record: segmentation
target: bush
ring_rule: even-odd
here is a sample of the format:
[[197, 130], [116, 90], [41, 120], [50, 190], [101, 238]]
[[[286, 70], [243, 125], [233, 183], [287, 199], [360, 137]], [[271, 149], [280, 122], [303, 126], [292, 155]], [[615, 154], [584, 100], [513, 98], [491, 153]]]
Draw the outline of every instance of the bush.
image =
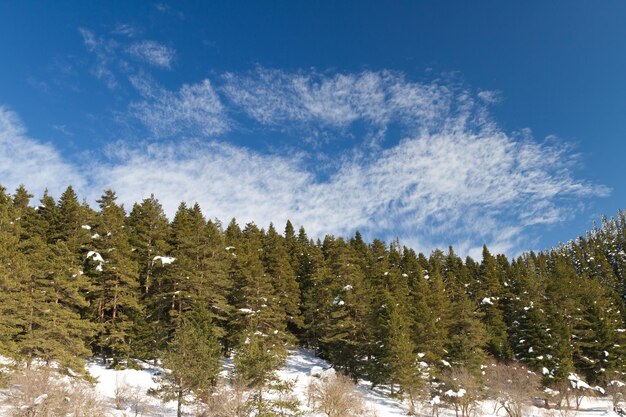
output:
[[474, 413], [481, 394], [481, 385], [476, 375], [466, 368], [456, 368], [443, 375], [443, 383], [444, 391], [442, 394], [442, 400], [453, 407], [457, 417], [469, 417]]
[[140, 417], [150, 415], [151, 411], [151, 407], [147, 400], [145, 394], [140, 387], [129, 385], [125, 378], [117, 379], [114, 394], [115, 407], [119, 410], [128, 410], [136, 417]]
[[221, 381], [216, 387], [213, 393], [206, 398], [205, 411], [201, 416], [224, 417], [248, 417], [251, 411], [252, 405], [252, 397], [249, 391], [246, 390], [244, 384], [236, 383], [231, 386]]
[[620, 381], [616, 380], [611, 380], [607, 385], [606, 393], [611, 396], [613, 408], [613, 410], [617, 412], [623, 408], [623, 403], [626, 398], [626, 384]]
[[523, 417], [525, 414], [526, 403], [540, 394], [540, 377], [519, 363], [507, 365], [502, 363], [497, 363], [485, 368], [485, 374], [486, 384], [488, 385], [490, 396], [498, 403], [499, 407], [505, 411], [509, 417]]
[[329, 375], [324, 376], [318, 380], [312, 380], [309, 385], [308, 390], [308, 404], [316, 411], [324, 414], [328, 417], [359, 417], [372, 415], [372, 412], [366, 408], [361, 394], [355, 389], [355, 385], [350, 378], [342, 374]]
[[13, 417], [102, 417], [107, 416], [106, 408], [104, 404], [95, 394], [93, 390], [85, 381], [78, 379], [71, 379], [62, 376], [49, 368], [39, 368], [27, 369], [16, 372], [11, 379], [11, 384], [6, 401], [10, 407], [9, 415]]

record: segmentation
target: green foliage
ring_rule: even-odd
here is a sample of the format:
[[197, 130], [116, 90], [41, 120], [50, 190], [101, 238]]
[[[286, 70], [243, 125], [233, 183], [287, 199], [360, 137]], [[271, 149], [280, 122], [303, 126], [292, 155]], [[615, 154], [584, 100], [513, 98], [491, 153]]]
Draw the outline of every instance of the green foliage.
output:
[[162, 354], [164, 368], [170, 370], [162, 377], [161, 394], [164, 401], [178, 400], [178, 413], [180, 417], [182, 405], [190, 394], [201, 400], [205, 399], [213, 391], [220, 369], [221, 348], [214, 330], [209, 312], [204, 307], [197, 307], [183, 317], [181, 326], [177, 329], [172, 340]]
[[236, 379], [250, 388], [254, 388], [261, 392], [267, 383], [275, 380], [274, 373], [282, 363], [286, 352], [274, 345], [268, 337], [256, 331], [249, 331], [240, 347], [236, 350], [234, 361]]

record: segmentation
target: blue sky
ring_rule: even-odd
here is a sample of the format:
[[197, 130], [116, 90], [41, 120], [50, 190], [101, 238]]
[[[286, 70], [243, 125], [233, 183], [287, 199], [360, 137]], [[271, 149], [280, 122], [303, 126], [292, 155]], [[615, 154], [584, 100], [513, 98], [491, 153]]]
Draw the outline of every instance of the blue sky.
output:
[[477, 255], [482, 244], [512, 255], [526, 249], [544, 249], [581, 234], [602, 214], [612, 215], [624, 207], [626, 132], [626, 3], [608, 1], [600, 9], [592, 1], [522, 2], [481, 1], [313, 2], [287, 1], [257, 2], [218, 1], [206, 2], [5, 2], [0, 4], [0, 183], [12, 190], [22, 182], [39, 197], [46, 185], [56, 197], [70, 182], [91, 202], [107, 187], [112, 187], [126, 205], [155, 193], [171, 215], [180, 201], [200, 202], [207, 216], [282, 226], [287, 218], [304, 225], [311, 236], [352, 234], [358, 228], [368, 238], [395, 239], [426, 252], [453, 244], [459, 253]]

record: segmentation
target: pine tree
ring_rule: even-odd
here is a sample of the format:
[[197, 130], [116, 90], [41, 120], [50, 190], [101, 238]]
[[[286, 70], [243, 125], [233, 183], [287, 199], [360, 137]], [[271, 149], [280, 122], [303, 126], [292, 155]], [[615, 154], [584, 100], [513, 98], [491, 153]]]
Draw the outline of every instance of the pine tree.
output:
[[78, 200], [77, 196], [72, 187], [69, 185], [58, 201], [58, 223], [57, 230], [59, 239], [63, 240], [74, 255], [76, 265], [80, 265], [83, 261], [87, 246], [91, 243], [92, 236], [98, 237], [91, 233], [91, 226], [95, 218], [95, 213], [87, 207], [81, 205]]
[[441, 273], [441, 265], [433, 260], [431, 270], [424, 270], [420, 264], [414, 280], [413, 300], [412, 300], [415, 317], [414, 328], [414, 342], [419, 353], [423, 353], [423, 360], [430, 364], [440, 364], [445, 355], [452, 310], [451, 300], [446, 291]]
[[265, 273], [261, 259], [262, 251], [262, 232], [253, 224], [249, 222], [244, 230], [231, 267], [231, 274], [234, 284], [233, 290], [231, 294], [231, 303], [238, 310], [231, 325], [233, 341], [233, 345], [239, 346], [245, 350], [249, 348], [243, 343], [247, 340], [255, 340], [257, 336], [263, 339], [263, 345], [279, 358], [285, 358], [287, 344], [291, 342], [292, 338], [287, 331], [287, 317], [273, 286], [271, 277]]
[[179, 207], [172, 223], [170, 240], [171, 254], [175, 261], [171, 266], [167, 266], [167, 272], [161, 293], [166, 299], [171, 300], [170, 306], [165, 314], [170, 319], [170, 326], [178, 327], [178, 318], [197, 304], [202, 304], [208, 308], [220, 337], [224, 336], [224, 328], [231, 314], [231, 308], [226, 301], [232, 285], [227, 272], [230, 256], [219, 230], [213, 222], [207, 222], [204, 217], [198, 204], [188, 209], [184, 203]]
[[498, 273], [498, 266], [495, 258], [491, 254], [485, 245], [483, 248], [483, 260], [481, 266], [480, 282], [478, 295], [479, 301], [479, 310], [482, 314], [482, 320], [485, 325], [487, 332], [487, 337], [486, 350], [497, 358], [506, 359], [510, 358], [511, 354], [507, 338], [507, 329], [504, 320], [502, 307], [503, 295], [503, 288]]
[[175, 332], [173, 339], [169, 342], [166, 350], [162, 353], [164, 367], [169, 370], [162, 379], [161, 392], [164, 400], [177, 400], [177, 416], [182, 417], [182, 407], [188, 395], [192, 394], [201, 401], [206, 400], [212, 391], [218, 378], [221, 367], [220, 361], [221, 353], [221, 348], [214, 330], [209, 312], [202, 306], [195, 306], [193, 310], [186, 313], [182, 320], [182, 324]]
[[477, 373], [485, 357], [485, 353], [483, 349], [484, 343], [486, 339], [486, 331], [480, 319], [480, 315], [475, 312], [473, 305], [465, 293], [461, 293], [456, 295], [451, 310], [452, 316], [448, 332], [448, 340], [446, 344], [446, 359], [448, 363], [456, 366], [460, 366], [471, 370]]
[[[8, 224], [12, 228], [4, 230], [2, 242], [11, 244], [13, 248], [0, 256], [8, 260], [6, 274], [7, 280], [2, 300], [3, 312], [8, 314], [7, 320], [12, 332], [10, 339], [6, 341], [15, 356], [25, 360], [28, 365], [36, 359], [48, 362], [54, 361], [60, 365], [78, 372], [84, 372], [84, 364], [81, 360], [90, 354], [85, 344], [90, 335], [91, 328], [88, 322], [81, 320], [80, 312], [87, 306], [84, 295], [87, 285], [76, 264], [72, 253], [64, 242], [60, 240], [47, 244], [45, 240], [53, 227], [46, 222], [51, 218], [43, 211], [38, 211], [28, 207], [29, 195], [22, 186], [17, 190], [13, 210], [8, 207], [9, 200], [3, 199], [9, 210], [4, 212], [13, 219]], [[48, 203], [52, 206], [52, 201], [48, 198]], [[23, 218], [26, 225], [21, 225]]]
[[17, 337], [20, 333], [24, 323], [20, 315], [23, 311], [24, 296], [20, 283], [28, 279], [29, 275], [27, 261], [24, 255], [18, 250], [19, 246], [20, 227], [17, 221], [17, 210], [5, 188], [0, 185], [0, 353], [12, 357], [18, 356]]
[[414, 414], [416, 404], [419, 399], [421, 391], [424, 385], [424, 381], [422, 377], [422, 371], [426, 371], [426, 369], [420, 369], [414, 343], [411, 337], [411, 321], [403, 304], [398, 304], [391, 307], [391, 311], [388, 326], [389, 327], [387, 343], [388, 344], [386, 362], [389, 365], [388, 372], [393, 389], [394, 384], [399, 386], [401, 392], [407, 396], [410, 405], [409, 414]]
[[509, 341], [516, 358], [526, 363], [536, 370], [542, 371], [544, 367], [548, 369], [550, 365], [551, 347], [552, 342], [549, 332], [549, 327], [544, 300], [545, 288], [533, 256], [525, 256], [518, 259], [512, 266], [512, 299], [510, 313], [510, 324]]
[[331, 300], [331, 289], [324, 285], [324, 280], [328, 275], [328, 271], [321, 248], [319, 246], [310, 243], [303, 228], [301, 228], [297, 239], [302, 251], [298, 256], [297, 277], [300, 289], [301, 297], [301, 303], [300, 307], [303, 320], [304, 331], [301, 337], [301, 343], [305, 346], [318, 349], [320, 337], [322, 335], [324, 323], [324, 318], [321, 313], [326, 307], [324, 300]]
[[138, 268], [137, 273], [139, 278], [140, 294], [139, 299], [143, 308], [144, 314], [137, 316], [134, 322], [134, 331], [136, 338], [134, 350], [140, 358], [153, 358], [167, 341], [168, 329], [164, 325], [168, 319], [162, 315], [163, 305], [168, 303], [163, 301], [163, 277], [174, 258], [170, 256], [170, 247], [167, 241], [169, 230], [169, 223], [161, 205], [155, 197], [151, 195], [139, 204], [134, 204], [131, 212], [127, 219], [127, 224], [129, 235], [129, 242], [132, 247], [132, 257]]
[[300, 289], [290, 262], [289, 255], [282, 238], [276, 231], [271, 223], [263, 242], [262, 259], [265, 272], [271, 279], [278, 302], [281, 306], [287, 319], [288, 328], [293, 333], [298, 333], [303, 325], [299, 310], [300, 302]]
[[18, 344], [18, 351], [28, 364], [37, 359], [50, 363], [54, 361], [63, 366], [80, 373], [84, 372], [84, 360], [91, 354], [86, 344], [92, 333], [91, 323], [81, 319], [80, 311], [87, 306], [84, 293], [87, 285], [79, 270], [74, 264], [74, 257], [65, 244], [60, 241], [48, 247], [40, 237], [36, 235], [20, 243], [20, 250], [29, 259], [28, 276], [18, 284], [22, 295], [21, 315], [24, 327], [16, 339]]
[[93, 240], [94, 250], [88, 252], [85, 260], [86, 274], [94, 280], [94, 287], [91, 293], [91, 300], [94, 319], [97, 325], [97, 336], [94, 347], [104, 357], [112, 356], [115, 366], [122, 360], [128, 359], [133, 352], [133, 320], [140, 312], [139, 296], [140, 292], [137, 264], [132, 259], [131, 248], [125, 222], [124, 208], [116, 204], [116, 196], [113, 191], [107, 190], [98, 201], [100, 208], [95, 229], [101, 238]]
[[367, 344], [369, 340], [368, 318], [371, 304], [367, 296], [370, 292], [366, 288], [361, 266], [359, 266], [357, 253], [352, 245], [346, 245], [342, 239], [334, 239], [327, 237], [324, 242], [324, 251], [327, 255], [328, 273], [321, 285], [326, 288], [320, 311], [322, 322], [320, 342], [320, 350], [322, 355], [338, 367], [354, 377], [364, 374], [366, 366], [363, 359], [367, 352]]
[[623, 324], [619, 308], [615, 301], [616, 297], [612, 293], [614, 288], [601, 285], [601, 280], [593, 279], [588, 279], [584, 286], [585, 290], [581, 296], [582, 312], [573, 325], [574, 364], [577, 370], [583, 374], [587, 382], [594, 384], [607, 379], [606, 375], [624, 371], [623, 361], [624, 355], [624, 345], [625, 339], [621, 331]]
[[129, 240], [133, 248], [133, 257], [135, 261], [139, 266], [139, 271], [142, 290], [143, 294], [148, 294], [153, 284], [154, 278], [154, 270], [158, 263], [158, 258], [155, 262], [155, 257], [169, 255], [170, 247], [167, 241], [169, 226], [167, 218], [159, 201], [152, 195], [145, 199], [139, 204], [134, 205], [127, 222], [130, 230]]

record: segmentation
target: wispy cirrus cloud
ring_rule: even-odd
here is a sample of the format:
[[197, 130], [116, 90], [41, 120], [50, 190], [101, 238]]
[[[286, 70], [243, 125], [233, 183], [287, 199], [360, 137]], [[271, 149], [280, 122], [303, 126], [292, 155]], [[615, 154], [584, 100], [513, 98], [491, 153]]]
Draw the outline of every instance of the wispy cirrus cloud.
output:
[[124, 24], [120, 23], [115, 26], [111, 33], [115, 35], [121, 35], [126, 36], [130, 38], [133, 38], [137, 36], [142, 32], [140, 29], [133, 25], [124, 23]]
[[221, 101], [210, 81], [206, 79], [198, 83], [189, 85], [185, 84], [177, 91], [169, 91], [155, 83], [149, 78], [138, 76], [134, 76], [130, 78], [132, 84], [142, 96], [142, 100], [131, 103], [129, 107], [132, 116], [137, 119], [157, 138], [167, 137], [179, 134], [207, 136], [220, 134], [228, 130], [229, 122]]
[[[267, 225], [271, 220], [280, 226], [288, 219], [305, 226], [310, 235], [347, 234], [359, 229], [368, 236], [389, 239], [396, 237], [423, 251], [454, 244], [462, 254], [478, 255], [484, 242], [495, 250], [515, 254], [539, 236], [540, 227], [565, 221], [572, 217], [579, 200], [608, 195], [610, 189], [576, 177], [578, 164], [574, 150], [559, 141], [534, 139], [530, 131], [506, 133], [492, 120], [483, 102], [492, 100], [464, 89], [443, 84], [411, 82], [403, 74], [389, 71], [331, 74], [314, 71], [290, 73], [260, 68], [251, 73], [227, 74], [214, 85], [207, 79], [171, 92], [144, 75], [129, 78], [142, 99], [130, 104], [130, 112], [161, 142], [136, 144], [116, 142], [105, 158], [90, 161], [88, 170], [79, 164], [66, 164], [62, 174], [75, 179], [78, 172], [88, 172], [89, 190], [113, 187], [127, 205], [153, 193], [162, 201], [169, 215], [173, 215], [180, 201], [199, 202], [208, 216]], [[295, 156], [278, 147], [272, 150], [241, 147], [213, 138], [236, 128], [226, 115], [242, 109], [255, 123], [252, 127], [276, 129], [305, 126], [322, 129], [354, 129], [361, 122], [384, 135], [391, 124], [403, 125], [403, 136], [384, 148], [360, 144], [326, 156], [332, 158], [330, 171], [320, 176], [318, 167], [311, 163], [306, 150]], [[290, 133], [297, 142], [298, 134]]]
[[175, 50], [167, 46], [152, 40], [145, 40], [143, 41], [135, 42], [127, 49], [128, 53], [135, 58], [145, 62], [150, 65], [166, 69], [171, 69], [171, 64], [175, 56]]
[[88, 51], [95, 55], [96, 61], [91, 70], [92, 74], [98, 79], [102, 80], [106, 84], [109, 89], [115, 89], [118, 85], [117, 79], [112, 68], [116, 55], [116, 49], [119, 47], [115, 41], [97, 36], [93, 31], [85, 28], [78, 28], [83, 40], [83, 42]]
[[226, 73], [223, 77], [224, 83], [222, 89], [227, 97], [250, 117], [260, 124], [282, 128], [288, 126], [305, 124], [329, 127], [344, 128], [358, 121], [362, 121], [377, 129], [383, 129], [392, 122], [401, 122], [408, 125], [427, 128], [443, 123], [448, 110], [452, 104], [453, 94], [445, 85], [408, 82], [402, 73], [390, 71], [365, 71], [358, 73], [323, 74], [315, 71], [290, 73], [284, 71], [259, 67], [256, 71], [243, 74]]
[[426, 134], [408, 139], [374, 157], [345, 160], [330, 178], [322, 180], [297, 157], [263, 153], [218, 142], [205, 143], [190, 141], [143, 145], [139, 147], [117, 147], [110, 160], [96, 169], [96, 184], [113, 187], [127, 203], [155, 192], [171, 216], [181, 200], [191, 202], [198, 201], [209, 216], [227, 220], [234, 216], [241, 222], [254, 221], [266, 226], [271, 220], [280, 226], [288, 219], [305, 226], [312, 235], [351, 233], [358, 228], [370, 236], [391, 239], [397, 236], [415, 247], [428, 250], [436, 246], [457, 245], [462, 253], [479, 254], [483, 242], [503, 252], [515, 252], [528, 243], [530, 227], [563, 221], [571, 215], [571, 202], [576, 199], [607, 195], [608, 188], [573, 178], [571, 161], [561, 148], [544, 143], [516, 139], [498, 131], [486, 130], [478, 134], [461, 131], [443, 132], [437, 135]]

